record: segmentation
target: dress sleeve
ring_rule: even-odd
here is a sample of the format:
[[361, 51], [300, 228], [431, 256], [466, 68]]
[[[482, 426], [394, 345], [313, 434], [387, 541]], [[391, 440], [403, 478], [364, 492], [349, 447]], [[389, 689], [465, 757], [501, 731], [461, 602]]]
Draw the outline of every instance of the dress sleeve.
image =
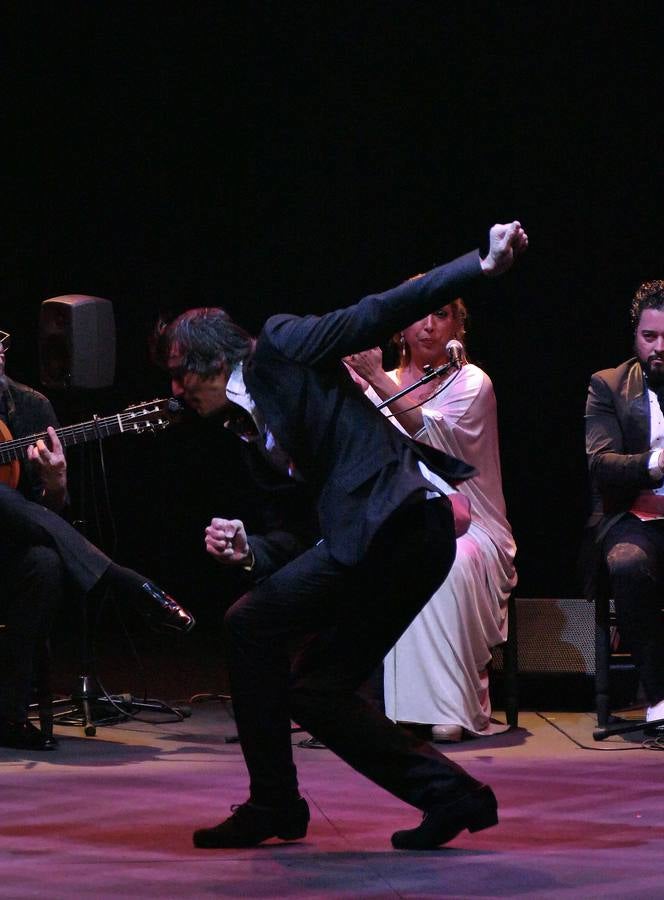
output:
[[476, 366], [468, 365], [463, 367], [455, 377], [444, 385], [440, 393], [429, 400], [422, 406], [423, 429], [415, 436], [419, 439], [426, 438], [435, 447], [446, 450], [449, 446], [448, 435], [463, 422], [464, 426], [471, 417], [481, 391], [484, 380], [489, 378]]

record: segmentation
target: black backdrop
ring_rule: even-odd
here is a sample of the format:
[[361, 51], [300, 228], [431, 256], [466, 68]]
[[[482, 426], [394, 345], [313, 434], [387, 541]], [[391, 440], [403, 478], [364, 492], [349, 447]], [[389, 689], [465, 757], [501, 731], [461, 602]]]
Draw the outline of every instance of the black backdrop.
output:
[[[662, 215], [661, 53], [656, 4], [537, 4], [413, 2], [313, 3], [119, 2], [14, 3], [4, 14], [3, 217], [0, 325], [16, 334], [8, 369], [17, 378], [38, 385], [37, 320], [41, 300], [64, 293], [89, 293], [113, 300], [118, 330], [118, 371], [115, 389], [83, 398], [50, 395], [63, 421], [166, 393], [169, 387], [148, 361], [147, 336], [157, 315], [199, 305], [223, 305], [251, 330], [276, 311], [322, 311], [348, 302], [482, 243], [490, 223], [518, 217], [528, 228], [532, 248], [517, 270], [494, 287], [467, 296], [473, 317], [470, 352], [493, 378], [499, 402], [505, 491], [517, 540], [522, 595], [577, 596], [574, 566], [587, 503], [582, 418], [588, 375], [629, 355], [628, 301], [640, 279], [664, 276], [661, 248]], [[200, 544], [201, 527], [212, 513], [252, 515], [252, 500], [239, 488], [237, 448], [211, 422], [174, 429], [155, 440], [113, 439], [106, 448], [122, 558], [144, 566], [177, 588], [210, 575]]]

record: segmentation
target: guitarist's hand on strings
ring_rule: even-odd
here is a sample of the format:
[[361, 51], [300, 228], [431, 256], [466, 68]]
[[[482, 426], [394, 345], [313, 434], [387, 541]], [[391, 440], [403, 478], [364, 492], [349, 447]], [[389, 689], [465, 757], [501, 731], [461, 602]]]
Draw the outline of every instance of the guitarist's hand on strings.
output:
[[62, 445], [54, 428], [49, 426], [47, 430], [47, 440], [39, 439], [27, 448], [27, 458], [34, 467], [38, 474], [42, 484], [43, 492], [42, 501], [47, 505], [55, 509], [61, 508], [66, 502], [67, 484], [67, 465]]
[[249, 570], [253, 565], [253, 554], [248, 543], [246, 532], [242, 520], [229, 520], [222, 518], [213, 518], [205, 530], [205, 546], [208, 553], [220, 563], [228, 565], [241, 565]]

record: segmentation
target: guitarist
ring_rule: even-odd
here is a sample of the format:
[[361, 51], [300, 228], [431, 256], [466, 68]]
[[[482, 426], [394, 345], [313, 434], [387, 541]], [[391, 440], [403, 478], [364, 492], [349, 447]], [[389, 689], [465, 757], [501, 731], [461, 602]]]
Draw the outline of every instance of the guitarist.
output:
[[66, 462], [63, 450], [55, 430], [59, 423], [48, 399], [33, 389], [8, 378], [5, 373], [5, 359], [10, 338], [6, 332], [0, 332], [0, 336], [7, 335], [0, 343], [0, 418], [13, 437], [18, 438], [48, 430], [50, 447], [42, 440], [28, 449], [28, 458], [31, 464], [23, 469], [18, 487], [28, 499], [38, 501], [56, 512], [62, 512], [67, 502], [67, 485]]
[[7, 332], [0, 331], [0, 432], [3, 440], [47, 432], [46, 440], [40, 438], [29, 447], [16, 490], [0, 480], [0, 746], [31, 750], [46, 750], [55, 747], [26, 718], [36, 649], [47, 639], [57, 609], [63, 598], [67, 577], [84, 594], [102, 582], [129, 595], [148, 618], [157, 617], [160, 626], [182, 631], [189, 631], [194, 623], [193, 617], [164, 592], [138, 573], [115, 564], [61, 517], [68, 503], [66, 462], [62, 446], [55, 429], [58, 423], [50, 402], [38, 392], [9, 378], [4, 371], [10, 337]]

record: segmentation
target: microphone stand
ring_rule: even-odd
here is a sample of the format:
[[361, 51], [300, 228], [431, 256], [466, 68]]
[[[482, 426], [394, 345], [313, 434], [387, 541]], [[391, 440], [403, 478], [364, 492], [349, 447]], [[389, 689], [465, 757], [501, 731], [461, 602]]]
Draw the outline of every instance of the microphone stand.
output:
[[448, 372], [450, 368], [457, 367], [454, 362], [448, 362], [434, 369], [430, 364], [426, 364], [423, 368], [424, 373], [421, 378], [412, 384], [402, 389], [376, 406], [376, 409], [380, 410], [414, 390], [436, 378], [440, 378]]

